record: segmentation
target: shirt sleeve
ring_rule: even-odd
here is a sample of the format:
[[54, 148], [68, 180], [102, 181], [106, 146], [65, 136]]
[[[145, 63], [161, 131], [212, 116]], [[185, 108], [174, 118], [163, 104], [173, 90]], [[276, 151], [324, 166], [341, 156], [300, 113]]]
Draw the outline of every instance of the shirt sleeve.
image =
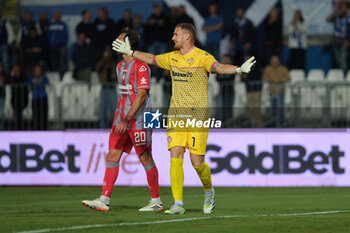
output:
[[48, 80], [47, 76], [44, 76], [42, 80], [42, 84], [49, 84], [49, 80]]
[[161, 68], [165, 69], [170, 70], [170, 57], [173, 52], [169, 52], [171, 53], [167, 53], [154, 56], [154, 61], [155, 65], [159, 68]]
[[135, 89], [145, 89], [149, 90], [150, 88], [150, 69], [148, 65], [144, 64], [139, 64], [137, 68], [137, 88]]
[[218, 23], [224, 23], [224, 19], [220, 14], [218, 17]]
[[209, 73], [209, 72], [213, 74], [215, 73], [211, 71], [214, 69], [213, 68], [216, 63], [218, 63], [216, 59], [210, 54], [207, 52], [205, 52], [204, 59], [204, 66], [207, 72]]

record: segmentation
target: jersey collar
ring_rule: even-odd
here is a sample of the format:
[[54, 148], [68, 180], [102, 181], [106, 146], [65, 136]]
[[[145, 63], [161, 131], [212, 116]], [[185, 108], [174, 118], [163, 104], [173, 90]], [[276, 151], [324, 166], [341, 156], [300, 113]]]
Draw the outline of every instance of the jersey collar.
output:
[[126, 65], [129, 65], [135, 61], [135, 59], [133, 56], [129, 63], [127, 63], [127, 62], [124, 58], [123, 61]]
[[184, 53], [179, 53], [183, 56], [187, 54], [195, 48], [195, 46], [193, 46], [193, 47], [189, 49], [189, 50]]

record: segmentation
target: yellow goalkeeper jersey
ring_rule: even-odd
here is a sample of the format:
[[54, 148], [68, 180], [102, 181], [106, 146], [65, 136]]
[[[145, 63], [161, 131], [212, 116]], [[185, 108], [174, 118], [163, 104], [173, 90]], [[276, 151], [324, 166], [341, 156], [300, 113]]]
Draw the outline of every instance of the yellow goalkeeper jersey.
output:
[[156, 66], [170, 71], [172, 82], [172, 95], [169, 110], [173, 108], [179, 109], [180, 108], [208, 108], [208, 83], [209, 73], [212, 72], [213, 67], [217, 61], [212, 55], [207, 52], [196, 47], [192, 47], [189, 51], [182, 55], [179, 51], [175, 51], [155, 56], [154, 59]]

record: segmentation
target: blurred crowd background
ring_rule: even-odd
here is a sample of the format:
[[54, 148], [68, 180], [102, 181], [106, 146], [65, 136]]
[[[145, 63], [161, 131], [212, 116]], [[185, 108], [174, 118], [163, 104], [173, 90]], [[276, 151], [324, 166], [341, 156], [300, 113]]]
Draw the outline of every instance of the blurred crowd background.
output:
[[[109, 128], [113, 119], [118, 92], [116, 85], [115, 65], [122, 58], [111, 51], [111, 43], [119, 35], [122, 28], [128, 27], [139, 32], [141, 36], [140, 50], [156, 54], [172, 51], [173, 45], [171, 39], [174, 28], [179, 23], [191, 23], [195, 25], [199, 35], [196, 46], [206, 50], [222, 63], [240, 65], [249, 57], [256, 56], [258, 63], [250, 76], [216, 75], [211, 77], [209, 91], [210, 104], [214, 111], [213, 115], [224, 120], [226, 127], [301, 127], [308, 126], [300, 115], [310, 116], [307, 112], [307, 107], [316, 109], [309, 121], [320, 127], [339, 126], [346, 126], [348, 118], [347, 108], [350, 104], [350, 98], [347, 93], [347, 72], [350, 67], [350, 4], [345, 0], [322, 0], [319, 5], [330, 11], [326, 15], [322, 14], [325, 33], [316, 34], [310, 32], [317, 29], [310, 27], [309, 21], [322, 10], [316, 11], [314, 15], [302, 9], [288, 5], [299, 2], [295, 0], [275, 1], [246, 1], [227, 4], [223, 1], [181, 1], [168, 3], [172, 1], [124, 1], [111, 5], [98, 3], [77, 6], [75, 1], [55, 1], [60, 7], [52, 8], [48, 2], [35, 6], [42, 1], [21, 1], [9, 0], [1, 2], [0, 9], [0, 130], [37, 130], [79, 128]], [[152, 67], [152, 93], [155, 107], [167, 107], [171, 92], [171, 80], [167, 71]], [[326, 114], [330, 109], [340, 109], [341, 113], [336, 121]], [[338, 98], [343, 100], [341, 105], [332, 105]], [[325, 79], [334, 80], [334, 84], [324, 83]], [[81, 13], [72, 17], [71, 10]], [[248, 16], [257, 13], [256, 17]]]

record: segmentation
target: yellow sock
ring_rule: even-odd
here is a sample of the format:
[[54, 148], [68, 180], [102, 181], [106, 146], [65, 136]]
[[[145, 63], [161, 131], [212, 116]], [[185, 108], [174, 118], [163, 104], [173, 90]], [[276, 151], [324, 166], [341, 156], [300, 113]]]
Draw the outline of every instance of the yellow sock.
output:
[[183, 163], [183, 159], [179, 158], [171, 158], [170, 176], [171, 182], [171, 187], [174, 200], [174, 201], [183, 200], [183, 184], [184, 180]]
[[212, 190], [212, 186], [211, 173], [210, 169], [207, 163], [203, 162], [199, 167], [194, 167], [204, 187], [205, 191], [210, 191]]

